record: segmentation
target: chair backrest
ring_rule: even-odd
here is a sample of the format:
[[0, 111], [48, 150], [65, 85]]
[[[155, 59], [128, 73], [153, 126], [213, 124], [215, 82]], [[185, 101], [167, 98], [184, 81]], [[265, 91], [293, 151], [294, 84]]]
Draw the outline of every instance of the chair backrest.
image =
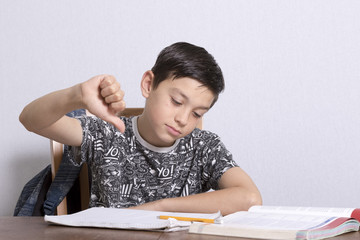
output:
[[[80, 200], [81, 210], [87, 209], [88, 207], [90, 194], [89, 189], [88, 167], [84, 163], [81, 169], [79, 178], [80, 192]], [[60, 143], [53, 140], [50, 140], [51, 163], [52, 177], [53, 180], [59, 167], [62, 159], [63, 153], [63, 144]], [[129, 117], [132, 116], [137, 116], [142, 114], [144, 108], [126, 108], [122, 113], [121, 111], [121, 116]], [[57, 215], [63, 215], [68, 213], [67, 199], [65, 197], [64, 200], [58, 205], [57, 210]], [[197, 127], [202, 129], [202, 118]]]

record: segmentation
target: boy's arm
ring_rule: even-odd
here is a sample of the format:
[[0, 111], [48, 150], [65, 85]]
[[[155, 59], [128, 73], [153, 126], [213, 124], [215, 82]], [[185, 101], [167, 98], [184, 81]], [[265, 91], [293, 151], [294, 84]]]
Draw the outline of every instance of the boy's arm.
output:
[[216, 212], [220, 210], [223, 215], [226, 215], [238, 211], [245, 211], [254, 205], [261, 205], [262, 201], [260, 193], [256, 186], [248, 175], [240, 167], [234, 167], [225, 172], [221, 178], [219, 184], [220, 190], [197, 194], [184, 197], [172, 198], [163, 199], [138, 206], [133, 208], [142, 209], [176, 212], [186, 212], [209, 213]]
[[123, 122], [114, 113], [124, 110], [125, 106], [123, 99], [123, 93], [120, 88], [120, 84], [116, 81], [114, 77], [107, 75], [100, 75], [94, 77], [87, 81], [69, 88], [57, 91], [46, 95], [32, 102], [26, 106], [20, 115], [19, 119], [24, 126], [29, 130], [43, 136], [60, 142], [67, 145], [80, 146], [82, 141], [82, 129], [78, 120], [65, 116], [65, 114], [76, 109], [83, 108], [87, 109], [93, 114], [115, 125], [119, 130], [123, 132], [125, 128]]

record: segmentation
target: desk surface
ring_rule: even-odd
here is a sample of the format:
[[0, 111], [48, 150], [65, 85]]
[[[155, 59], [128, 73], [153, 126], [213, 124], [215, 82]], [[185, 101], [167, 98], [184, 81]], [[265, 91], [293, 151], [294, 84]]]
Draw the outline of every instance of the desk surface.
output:
[[[46, 240], [67, 240], [71, 239], [82, 240], [89, 240], [98, 239], [105, 240], [116, 239], [149, 240], [155, 239], [160, 240], [207, 240], [244, 239], [242, 238], [224, 237], [208, 235], [190, 234], [185, 231], [167, 233], [146, 231], [123, 230], [92, 228], [80, 228], [51, 225], [45, 222], [42, 217], [0, 217], [0, 240], [16, 240], [20, 239], [33, 240], [37, 240], [41, 239]], [[360, 240], [360, 232], [351, 232], [331, 239], [335, 240]]]

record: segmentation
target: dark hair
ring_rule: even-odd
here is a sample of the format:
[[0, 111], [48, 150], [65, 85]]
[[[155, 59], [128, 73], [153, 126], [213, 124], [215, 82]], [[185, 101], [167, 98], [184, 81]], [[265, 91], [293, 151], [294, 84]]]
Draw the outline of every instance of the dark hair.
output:
[[212, 55], [208, 53], [205, 49], [185, 42], [177, 42], [163, 49], [158, 56], [155, 64], [152, 69], [154, 76], [153, 88], [156, 89], [159, 84], [170, 77], [174, 79], [185, 77], [193, 78], [201, 83], [202, 85], [207, 87], [214, 93], [215, 97], [214, 101], [211, 106], [215, 103], [220, 93], [224, 90], [225, 85], [222, 72]]

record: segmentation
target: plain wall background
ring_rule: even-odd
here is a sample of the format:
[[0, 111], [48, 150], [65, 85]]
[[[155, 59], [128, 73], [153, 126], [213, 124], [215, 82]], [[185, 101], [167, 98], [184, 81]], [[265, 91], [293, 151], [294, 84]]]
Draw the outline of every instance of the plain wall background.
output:
[[127, 106], [143, 106], [144, 101], [140, 93], [139, 85], [142, 74], [153, 66], [157, 55], [162, 48], [178, 41], [187, 41], [204, 47], [215, 56], [224, 73], [226, 81], [226, 89], [215, 106], [204, 118], [204, 127], [219, 134], [240, 166], [250, 174], [262, 193], [265, 205], [280, 205], [360, 207], [359, 174], [360, 156], [360, 1], [302, 0], [225, 1], [221, 0], [177, 1], [158, 0], [140, 1], [103, 0], [99, 1], [17, 0], [0, 0], [0, 98], [2, 111], [0, 121], [1, 134], [0, 141], [0, 216], [12, 215], [17, 200], [24, 184], [49, 163], [49, 141], [25, 130], [18, 120], [18, 116], [25, 105], [36, 98], [49, 92], [74, 85], [100, 73], [108, 73], [116, 76], [126, 93]]

